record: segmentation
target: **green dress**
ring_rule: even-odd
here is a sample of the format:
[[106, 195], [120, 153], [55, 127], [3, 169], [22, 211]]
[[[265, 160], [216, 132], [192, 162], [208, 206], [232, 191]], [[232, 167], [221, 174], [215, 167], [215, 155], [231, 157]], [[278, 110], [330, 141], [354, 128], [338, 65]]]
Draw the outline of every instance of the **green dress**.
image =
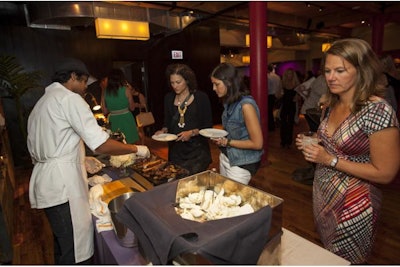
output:
[[125, 94], [126, 88], [124, 87], [120, 87], [116, 96], [113, 95], [106, 91], [105, 98], [105, 102], [110, 114], [108, 115], [108, 119], [112, 132], [121, 131], [125, 136], [127, 144], [133, 144], [139, 140], [139, 137], [136, 123], [134, 117], [129, 109], [129, 103], [128, 99]]

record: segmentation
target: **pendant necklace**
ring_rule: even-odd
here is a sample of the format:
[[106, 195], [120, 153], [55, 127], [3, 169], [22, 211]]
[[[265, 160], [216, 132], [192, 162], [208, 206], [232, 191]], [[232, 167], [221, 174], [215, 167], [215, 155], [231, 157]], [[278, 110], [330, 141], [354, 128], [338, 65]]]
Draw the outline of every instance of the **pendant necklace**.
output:
[[184, 115], [187, 109], [187, 107], [188, 101], [191, 95], [190, 93], [186, 98], [182, 104], [181, 105], [179, 100], [178, 103], [178, 111], [180, 115], [179, 121], [178, 123], [178, 127], [183, 128], [185, 127]]
[[182, 110], [181, 106], [178, 106], [178, 110], [180, 115], [178, 126], [181, 128], [184, 128], [185, 124], [184, 119], [184, 115], [187, 109], [187, 102], [184, 102], [184, 106]]

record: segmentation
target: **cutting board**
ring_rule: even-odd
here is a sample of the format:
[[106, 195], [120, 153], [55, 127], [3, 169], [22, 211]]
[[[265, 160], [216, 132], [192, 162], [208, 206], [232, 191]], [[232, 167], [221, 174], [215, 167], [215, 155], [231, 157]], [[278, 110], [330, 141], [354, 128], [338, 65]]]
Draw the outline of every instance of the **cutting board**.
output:
[[112, 199], [122, 194], [134, 191], [130, 188], [133, 188], [141, 192], [147, 191], [146, 190], [146, 189], [132, 179], [130, 178], [123, 178], [103, 185], [103, 191], [102, 200], [106, 203], [108, 204]]

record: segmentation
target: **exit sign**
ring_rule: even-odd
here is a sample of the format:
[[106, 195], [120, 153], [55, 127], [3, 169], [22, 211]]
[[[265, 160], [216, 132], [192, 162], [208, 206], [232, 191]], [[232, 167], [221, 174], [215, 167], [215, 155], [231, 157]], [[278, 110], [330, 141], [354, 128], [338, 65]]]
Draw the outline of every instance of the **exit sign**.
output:
[[183, 51], [181, 50], [173, 50], [171, 51], [172, 57], [172, 59], [183, 59]]

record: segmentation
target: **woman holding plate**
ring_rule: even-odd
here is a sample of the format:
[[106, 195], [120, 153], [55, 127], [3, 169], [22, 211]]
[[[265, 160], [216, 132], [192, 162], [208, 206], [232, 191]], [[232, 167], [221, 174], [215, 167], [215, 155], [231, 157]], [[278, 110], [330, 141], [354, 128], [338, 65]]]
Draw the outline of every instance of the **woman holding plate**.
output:
[[227, 137], [211, 139], [219, 146], [221, 151], [219, 158], [220, 174], [243, 184], [248, 184], [251, 178], [259, 168], [263, 151], [263, 138], [260, 121], [260, 115], [258, 106], [240, 77], [236, 68], [232, 64], [222, 63], [214, 69], [211, 75], [211, 81], [213, 85], [213, 89], [219, 98], [223, 100], [224, 110], [222, 116], [222, 123], [223, 127], [228, 133]]
[[196, 77], [192, 69], [188, 66], [184, 64], [170, 64], [166, 70], [166, 76], [172, 91], [167, 94], [164, 99], [164, 121], [163, 128], [155, 133], [153, 138], [157, 140], [157, 136], [168, 133], [176, 135], [176, 140], [168, 142], [168, 161], [186, 169], [192, 174], [207, 170], [212, 160], [208, 139], [198, 134], [200, 129], [212, 127], [212, 114], [210, 101], [207, 94], [201, 91], [197, 90], [197, 82]]

